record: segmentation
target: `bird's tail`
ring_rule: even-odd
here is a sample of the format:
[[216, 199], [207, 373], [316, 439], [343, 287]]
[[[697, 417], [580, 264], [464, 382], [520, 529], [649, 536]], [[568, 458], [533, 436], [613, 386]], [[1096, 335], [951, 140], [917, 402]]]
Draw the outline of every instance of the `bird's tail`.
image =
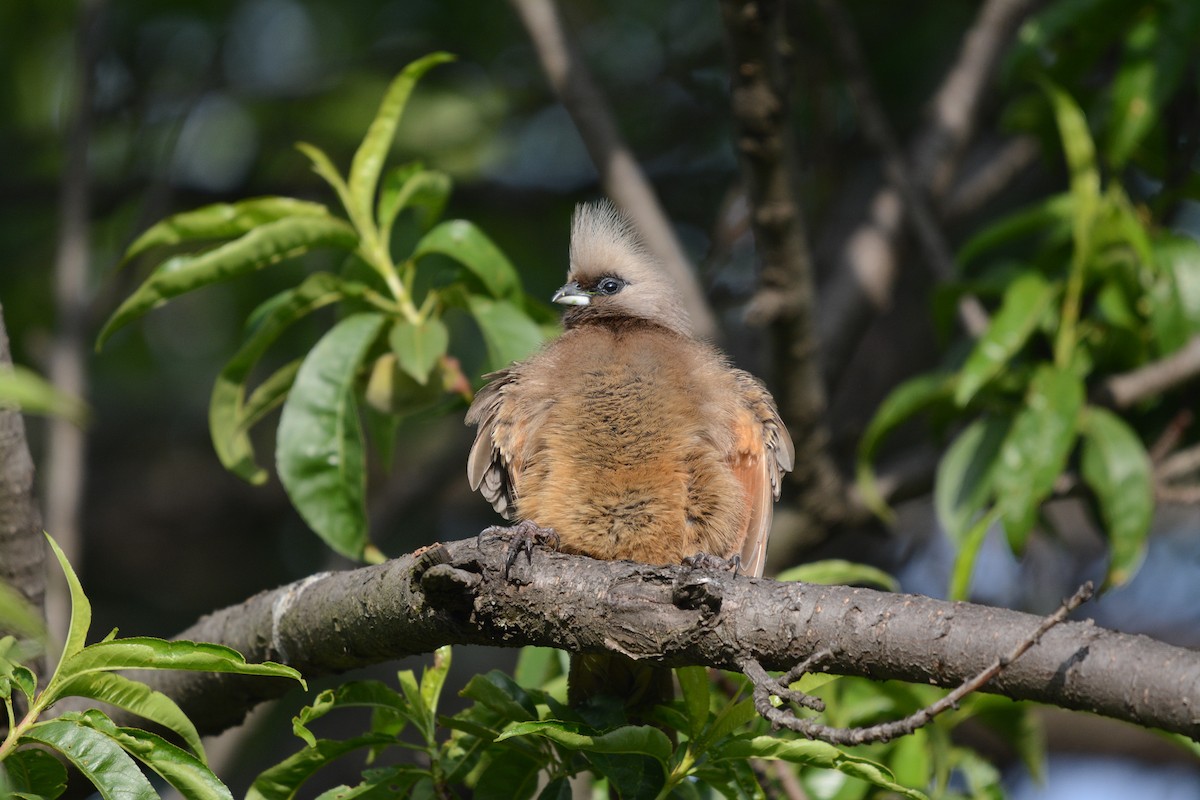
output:
[[602, 654], [576, 654], [571, 657], [568, 679], [568, 702], [573, 707], [579, 707], [595, 696], [608, 695], [623, 703], [631, 722], [638, 724], [651, 723], [650, 714], [655, 705], [669, 703], [675, 698], [672, 668], [640, 662], [619, 654], [606, 653]]

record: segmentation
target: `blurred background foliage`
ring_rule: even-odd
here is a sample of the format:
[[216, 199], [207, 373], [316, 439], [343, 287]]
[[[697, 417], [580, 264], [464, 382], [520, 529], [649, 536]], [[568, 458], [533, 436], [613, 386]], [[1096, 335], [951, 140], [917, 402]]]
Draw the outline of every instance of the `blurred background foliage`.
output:
[[[510, 257], [531, 297], [547, 298], [565, 274], [569, 210], [599, 193], [596, 172], [569, 115], [550, 93], [529, 40], [509, 4], [459, 0], [128, 0], [0, 4], [0, 242], [4, 242], [0, 295], [16, 361], [43, 373], [59, 324], [52, 277], [72, 132], [85, 138], [90, 224], [83, 326], [89, 346], [102, 323], [142, 280], [145, 268], [116, 270], [122, 251], [150, 224], [182, 209], [268, 194], [328, 200], [295, 141], [311, 141], [346, 166], [392, 76], [413, 59], [441, 49], [459, 58], [425, 76], [401, 124], [392, 163], [419, 158], [455, 180], [445, 218], [472, 219]], [[240, 340], [243, 321], [260, 300], [328, 263], [317, 255], [189, 295], [118, 333], [88, 365], [90, 414], [82, 554], [73, 559], [93, 600], [98, 628], [167, 636], [205, 612], [328, 566], [330, 557], [288, 503], [276, 479], [258, 489], [225, 472], [212, 452], [205, 418], [213, 380]], [[1088, 116], [1107, 177], [1120, 181], [1145, 225], [1195, 237], [1200, 231], [1196, 154], [1200, 139], [1199, 14], [1192, 0], [1055, 0], [1035, 5], [985, 93], [978, 136], [964, 163], [984, 162], [1013, 133], [1031, 133], [1041, 150], [981, 209], [945, 214], [946, 232], [956, 247], [1002, 214], [1065, 189], [1068, 179], [1052, 111], [1034, 77], [1045, 74], [1070, 94]], [[680, 0], [563, 3], [568, 23], [703, 281], [736, 361], [773, 382], [765, 335], [742, 322], [744, 307], [757, 288], [753, 246], [735, 212], [741, 200], [730, 110], [728, 62], [717, 4]], [[848, 91], [823, 18], [809, 2], [789, 7], [794, 127], [799, 183], [819, 274], [826, 280], [880, 177], [881, 165]], [[460, 538], [494, 521], [486, 503], [470, 494], [462, 471], [470, 436], [457, 413], [416, 415], [402, 426], [394, 472], [373, 467], [369, 511], [376, 542], [393, 555], [440, 538]], [[882, 108], [903, 141], [913, 135], [980, 5], [974, 1], [847, 1]], [[903, 378], [939, 364], [949, 335], [919, 253], [907, 247], [896, 294], [830, 389], [830, 426], [839, 463], [849, 468], [859, 436], [885, 394]], [[1199, 644], [1194, 589], [1200, 554], [1191, 507], [1161, 508], [1139, 577], [1095, 607], [1097, 621], [1186, 644]], [[1077, 578], [1103, 573], [1104, 544], [1071, 509], [1055, 510], [1067, 534], [1035, 538], [1019, 562], [996, 535], [982, 544], [975, 598], [1040, 611], [1053, 604]], [[944, 593], [953, 556], [925, 502], [905, 505], [886, 536], [877, 526], [818, 546], [820, 553], [867, 560], [899, 575], [904, 590]], [[1139, 409], [1147, 440], [1179, 409], [1195, 405], [1195, 390], [1186, 388], [1165, 407]], [[296, 352], [309, 348], [331, 320], [318, 314], [287, 333]], [[487, 358], [482, 341], [457, 354], [467, 375], [476, 378]], [[44, 422], [30, 420], [36, 461], [45, 445]], [[81, 53], [90, 67], [86, 92], [76, 79]], [[266, 425], [261, 452], [271, 452], [272, 425]], [[483, 653], [474, 672], [501, 656]]]

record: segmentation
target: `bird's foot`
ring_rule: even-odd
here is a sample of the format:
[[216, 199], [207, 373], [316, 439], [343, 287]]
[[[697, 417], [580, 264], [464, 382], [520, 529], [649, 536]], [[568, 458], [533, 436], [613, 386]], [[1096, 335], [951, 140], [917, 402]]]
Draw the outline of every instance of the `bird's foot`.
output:
[[521, 553], [525, 552], [527, 563], [532, 564], [532, 554], [534, 547], [541, 545], [556, 551], [560, 544], [560, 536], [554, 529], [541, 527], [531, 520], [523, 520], [509, 527], [492, 526], [482, 531], [477, 538], [477, 544], [487, 535], [506, 539], [508, 543], [504, 574], [505, 580], [510, 580], [510, 571]]
[[707, 553], [699, 553], [682, 559], [681, 564], [690, 569], [702, 569], [718, 571], [728, 571], [736, 574], [741, 566], [741, 555], [736, 553], [727, 559]]

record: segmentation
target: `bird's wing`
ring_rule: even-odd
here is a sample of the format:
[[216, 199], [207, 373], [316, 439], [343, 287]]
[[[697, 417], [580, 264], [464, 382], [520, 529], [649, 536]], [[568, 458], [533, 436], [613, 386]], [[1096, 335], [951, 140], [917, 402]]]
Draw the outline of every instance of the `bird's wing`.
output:
[[508, 395], [517, 388], [518, 371], [511, 367], [485, 376], [489, 381], [476, 395], [466, 417], [466, 423], [478, 426], [477, 434], [468, 458], [467, 471], [471, 488], [480, 492], [500, 515], [511, 520], [515, 513], [516, 494], [514, 476], [519, 470], [518, 458], [521, 429], [516, 413], [519, 405]]
[[745, 573], [760, 577], [764, 568], [767, 542], [770, 534], [774, 501], [779, 498], [783, 474], [791, 470], [794, 464], [794, 448], [789, 434], [780, 417], [774, 402], [763, 386], [749, 373], [737, 370], [734, 376], [743, 401], [735, 419], [734, 451], [730, 459], [735, 475], [741, 484], [749, 510], [748, 523], [740, 554]]

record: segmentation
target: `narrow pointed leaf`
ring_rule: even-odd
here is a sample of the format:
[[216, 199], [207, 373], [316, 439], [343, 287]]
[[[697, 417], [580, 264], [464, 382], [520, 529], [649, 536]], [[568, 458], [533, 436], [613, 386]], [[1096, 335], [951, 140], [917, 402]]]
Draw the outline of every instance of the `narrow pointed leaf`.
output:
[[452, 189], [452, 179], [440, 171], [423, 169], [420, 164], [409, 164], [392, 171], [386, 176], [381, 190], [377, 213], [378, 224], [381, 231], [381, 239], [386, 243], [390, 238], [390, 233], [399, 214], [410, 208], [414, 210], [420, 231], [428, 231], [442, 215]]
[[992, 496], [994, 471], [1011, 423], [1011, 419], [987, 415], [972, 422], [959, 434], [940, 460], [935, 481], [934, 504], [939, 523], [957, 546], [963, 543], [967, 533]]
[[260, 383], [246, 400], [242, 413], [242, 419], [238, 427], [243, 431], [247, 431], [274, 409], [284, 402], [302, 363], [302, 359], [296, 359], [278, 369]]
[[825, 559], [790, 568], [778, 574], [774, 579], [781, 582], [791, 581], [824, 585], [861, 585], [874, 586], [885, 591], [899, 592], [900, 588], [898, 581], [884, 571], [872, 566], [841, 559]]
[[329, 217], [329, 210], [322, 204], [286, 197], [271, 196], [250, 199], [232, 203], [220, 203], [173, 215], [157, 223], [140, 235], [128, 248], [122, 262], [125, 263], [154, 248], [174, 245], [187, 241], [237, 238], [266, 223], [289, 217]]
[[571, 750], [583, 750], [590, 753], [613, 754], [623, 753], [648, 755], [664, 765], [668, 762], [673, 748], [666, 734], [653, 726], [625, 726], [601, 734], [582, 725], [554, 720], [517, 723], [502, 733], [496, 740], [501, 741], [520, 736], [537, 736], [549, 739]]
[[269, 311], [265, 312], [237, 352], [224, 367], [214, 383], [209, 409], [210, 435], [221, 463], [229, 470], [250, 483], [260, 484], [266, 481], [268, 475], [255, 461], [253, 447], [247, 432], [256, 419], [282, 399], [291, 385], [298, 365], [272, 375], [260, 388], [268, 393], [257, 396], [252, 408], [247, 408], [245, 399], [247, 378], [264, 353], [291, 324], [322, 307], [359, 293], [361, 285], [348, 283], [330, 273], [314, 273], [295, 288], [284, 291], [270, 300]]
[[362, 220], [356, 216], [350, 196], [349, 189], [345, 180], [324, 151], [314, 145], [304, 142], [299, 142], [294, 146], [304, 155], [308, 158], [315, 173], [323, 179], [334, 190], [351, 220], [355, 223], [355, 227], [362, 231]]
[[1069, 236], [1075, 201], [1070, 193], [1061, 193], [1002, 217], [979, 232], [964, 244], [957, 254], [957, 264], [963, 269], [986, 253], [1019, 238], [1035, 234], [1044, 235], [1048, 229], [1063, 230]]
[[1017, 414], [1002, 446], [993, 477], [997, 508], [1001, 514], [1010, 544], [1016, 552], [1022, 552], [1026, 538], [1035, 523], [1038, 506], [1050, 493], [1058, 476], [1065, 467], [1074, 443], [1084, 399], [1084, 388], [1078, 377], [1068, 370], [1044, 364], [1035, 371], [1025, 398], [1025, 405]]
[[82, 402], [55, 389], [53, 385], [34, 372], [19, 365], [6, 365], [0, 368], [0, 408], [14, 406], [24, 413], [60, 416], [81, 427], [87, 421], [87, 408]]
[[77, 720], [60, 718], [34, 724], [21, 738], [21, 742], [36, 742], [47, 746], [63, 754], [97, 789], [104, 800], [158, 800], [159, 796], [141, 770], [119, 744], [104, 734]]
[[420, 684], [420, 694], [424, 705], [429, 711], [430, 717], [436, 717], [439, 701], [452, 661], [452, 648], [447, 644], [435, 650], [432, 664], [424, 669]]
[[308, 725], [336, 709], [362, 707], [384, 711], [397, 718], [408, 718], [410, 714], [409, 706], [401, 695], [380, 681], [369, 680], [365, 681], [352, 681], [320, 693], [309, 706], [304, 707], [293, 719], [293, 732], [314, 747], [317, 739], [308, 731]]
[[1000, 373], [1026, 344], [1057, 292], [1057, 288], [1037, 272], [1027, 272], [1014, 280], [1005, 292], [1001, 305], [985, 332], [975, 344], [960, 372], [954, 402], [964, 408], [986, 384]]
[[469, 310], [482, 332], [487, 350], [489, 370], [500, 369], [531, 354], [540, 346], [543, 340], [543, 332], [517, 305], [505, 300], [494, 300], [478, 295], [470, 295], [468, 299]]
[[409, 64], [392, 82], [363, 140], [353, 158], [348, 181], [350, 198], [357, 212], [368, 215], [375, 206], [374, 199], [383, 165], [392, 146], [398, 124], [411, 92], [421, 77], [434, 66], [453, 60], [453, 55], [439, 52], [428, 55]]
[[1042, 80], [1042, 87], [1051, 101], [1070, 175], [1070, 189], [1074, 206], [1073, 234], [1077, 252], [1088, 253], [1092, 224], [1099, 206], [1101, 183], [1096, 161], [1095, 148], [1085, 115], [1073, 98], [1063, 90], [1048, 81]]
[[401, 319], [393, 326], [389, 335], [389, 341], [392, 351], [396, 355], [398, 366], [422, 386], [427, 384], [431, 372], [438, 361], [447, 351], [449, 344], [449, 332], [443, 321], [436, 317], [431, 317], [423, 321], [416, 323]]
[[246, 800], [289, 800], [298, 796], [300, 788], [312, 775], [332, 761], [356, 750], [394, 743], [395, 739], [389, 735], [369, 734], [341, 741], [329, 740], [318, 740], [315, 747], [307, 747], [261, 773], [246, 794]]
[[892, 390], [872, 418], [859, 444], [856, 468], [858, 489], [868, 507], [883, 519], [891, 519], [892, 513], [876, 486], [874, 472], [872, 464], [882, 441], [901, 424], [932, 405], [950, 397], [953, 390], [953, 378], [942, 373], [930, 373], [909, 379]]
[[1165, 107], [1179, 85], [1192, 52], [1192, 44], [1200, 38], [1200, 5], [1183, 1], [1149, 9], [1136, 22], [1128, 33], [1125, 42], [1123, 58], [1112, 84], [1112, 106], [1107, 131], [1106, 153], [1109, 164], [1115, 169], [1122, 168], [1140, 143], [1161, 119]]
[[1145, 553], [1146, 543], [1154, 508], [1154, 491], [1152, 471], [1148, 456], [1136, 433], [1118, 416], [1102, 408], [1089, 406], [1082, 415], [1081, 432], [1083, 440], [1080, 465], [1083, 478], [1093, 491], [1110, 541], [1111, 557], [1106, 583], [1118, 586], [1128, 581], [1136, 571]]
[[101, 642], [91, 645], [68, 659], [60, 669], [61, 677], [68, 680], [87, 673], [134, 669], [173, 669], [289, 678], [304, 684], [299, 672], [291, 667], [273, 662], [249, 663], [235, 650], [218, 644], [186, 641], [171, 641], [150, 637], [132, 637]]
[[465, 220], [450, 220], [437, 225], [418, 241], [412, 257], [417, 260], [432, 254], [439, 254], [455, 260], [476, 276], [493, 298], [515, 298], [520, 292], [520, 282], [515, 269], [503, 252], [474, 224]]
[[135, 714], [175, 732], [201, 761], [206, 760], [198, 731], [190, 720], [172, 699], [142, 683], [111, 672], [91, 672], [79, 675], [66, 682], [57, 693], [58, 697], [84, 697], [110, 704]]
[[979, 552], [991, 527], [999, 518], [999, 510], [993, 509], [961, 533], [956, 540], [958, 549], [951, 574], [948, 595], [951, 600], [967, 600], [971, 581]]
[[706, 668], [697, 666], [676, 668], [675, 672], [681, 687], [688, 724], [688, 734], [691, 739], [697, 738], [708, 718], [710, 695], [710, 685]]
[[350, 558], [361, 559], [367, 540], [365, 497], [366, 480], [363, 436], [354, 397], [356, 376], [368, 349], [380, 334], [386, 318], [379, 314], [363, 313], [342, 320], [322, 338], [304, 360], [281, 414], [276, 452], [278, 474], [294, 506], [312, 529], [333, 549]]
[[343, 785], [327, 791], [317, 796], [316, 800], [393, 800], [411, 796], [410, 792], [414, 783], [420, 779], [428, 777], [428, 772], [413, 765], [403, 765], [382, 769], [363, 770], [363, 782], [353, 787]]
[[63, 663], [84, 649], [87, 634], [90, 628], [92, 615], [90, 604], [75, 573], [65, 555], [51, 535], [45, 534], [50, 546], [62, 569], [69, 588], [71, 600], [71, 615], [68, 631], [59, 665], [56, 669], [55, 675], [61, 672]]
[[97, 349], [117, 330], [149, 311], [184, 293], [218, 282], [235, 278], [302, 254], [314, 248], [329, 246], [352, 250], [358, 245], [358, 236], [346, 222], [332, 217], [302, 217], [285, 218], [261, 225], [243, 236], [202, 254], [182, 259], [173, 259], [161, 266], [121, 305], [104, 326], [98, 338]]

